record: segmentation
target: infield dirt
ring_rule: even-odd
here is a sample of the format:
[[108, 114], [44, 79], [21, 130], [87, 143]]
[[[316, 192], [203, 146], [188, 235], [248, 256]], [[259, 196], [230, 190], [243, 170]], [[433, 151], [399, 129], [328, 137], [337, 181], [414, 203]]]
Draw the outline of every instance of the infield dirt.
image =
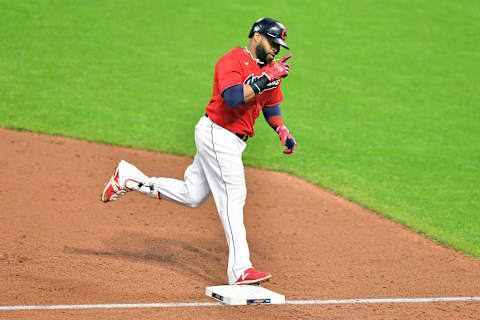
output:
[[[124, 159], [134, 164], [150, 176], [164, 176], [182, 179], [184, 171], [193, 159], [33, 133], [0, 129], [0, 306], [29, 305], [178, 302], [213, 302], [204, 295], [205, 286], [226, 284], [227, 244], [212, 198], [199, 208], [191, 209], [163, 200], [158, 201], [132, 192], [117, 201], [106, 204], [100, 202], [100, 194], [119, 160]], [[248, 194], [245, 210], [245, 221], [252, 260], [255, 267], [272, 273], [273, 279], [265, 287], [285, 295], [287, 300], [480, 296], [480, 261], [441, 245], [379, 215], [295, 177], [282, 173], [246, 168]], [[480, 302], [446, 302], [442, 303], [402, 304], [217, 307], [152, 309], [80, 310], [50, 311], [0, 311], [0, 319], [160, 319], [164, 318], [207, 319], [277, 319], [281, 318], [362, 319], [480, 319]]]

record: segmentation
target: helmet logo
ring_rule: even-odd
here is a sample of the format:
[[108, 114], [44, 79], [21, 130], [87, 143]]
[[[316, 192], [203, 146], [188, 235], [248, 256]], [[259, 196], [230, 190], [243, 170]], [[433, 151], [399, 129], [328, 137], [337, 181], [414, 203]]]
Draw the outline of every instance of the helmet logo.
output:
[[282, 30], [281, 38], [284, 40], [286, 39], [287, 34], [287, 30], [285, 29]]

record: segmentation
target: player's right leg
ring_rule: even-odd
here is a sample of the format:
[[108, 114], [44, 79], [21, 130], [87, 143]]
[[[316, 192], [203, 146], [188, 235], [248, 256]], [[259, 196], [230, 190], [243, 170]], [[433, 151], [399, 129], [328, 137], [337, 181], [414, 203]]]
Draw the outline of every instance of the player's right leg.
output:
[[213, 195], [226, 237], [229, 250], [227, 273], [229, 284], [254, 284], [265, 281], [272, 277], [269, 273], [259, 271], [252, 267], [243, 216], [243, 210], [246, 198], [246, 186], [242, 154], [247, 145], [231, 132], [215, 124], [208, 118], [204, 117], [197, 126], [196, 133], [197, 156], [205, 175]]

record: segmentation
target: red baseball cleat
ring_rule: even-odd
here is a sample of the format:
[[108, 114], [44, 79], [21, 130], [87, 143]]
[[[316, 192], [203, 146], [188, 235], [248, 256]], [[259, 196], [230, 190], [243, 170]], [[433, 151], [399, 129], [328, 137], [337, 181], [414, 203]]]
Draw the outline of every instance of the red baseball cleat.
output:
[[119, 169], [120, 163], [115, 170], [115, 173], [107, 183], [101, 196], [101, 201], [105, 203], [119, 199], [117, 198], [127, 192], [126, 188], [121, 188], [119, 182]]
[[250, 269], [245, 270], [238, 280], [234, 283], [234, 285], [255, 284], [266, 281], [272, 278], [271, 274], [265, 272], [261, 272], [257, 270], [254, 268], [248, 268]]

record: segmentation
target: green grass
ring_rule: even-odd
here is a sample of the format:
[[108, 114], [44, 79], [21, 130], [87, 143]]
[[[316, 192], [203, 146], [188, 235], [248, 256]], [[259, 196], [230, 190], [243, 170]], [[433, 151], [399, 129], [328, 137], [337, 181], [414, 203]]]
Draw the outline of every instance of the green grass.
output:
[[322, 2], [314, 1], [254, 1], [241, 3], [221, 1], [179, 1], [174, 3], [158, 1], [0, 1], [0, 126], [41, 132], [190, 156], [194, 155], [193, 127], [203, 113], [211, 94], [214, 64], [219, 57], [234, 46], [246, 44], [248, 31], [253, 21], [262, 16], [278, 17], [288, 28], [288, 41], [293, 53], [291, 74], [282, 85], [285, 98], [282, 107], [285, 120], [298, 142], [297, 152], [290, 156], [283, 156], [278, 139], [261, 117], [256, 124], [257, 133], [244, 154], [244, 164], [292, 173], [333, 191], [444, 243], [478, 258], [480, 254], [480, 40], [480, 2], [462, 0], [374, 1], [367, 0]]

